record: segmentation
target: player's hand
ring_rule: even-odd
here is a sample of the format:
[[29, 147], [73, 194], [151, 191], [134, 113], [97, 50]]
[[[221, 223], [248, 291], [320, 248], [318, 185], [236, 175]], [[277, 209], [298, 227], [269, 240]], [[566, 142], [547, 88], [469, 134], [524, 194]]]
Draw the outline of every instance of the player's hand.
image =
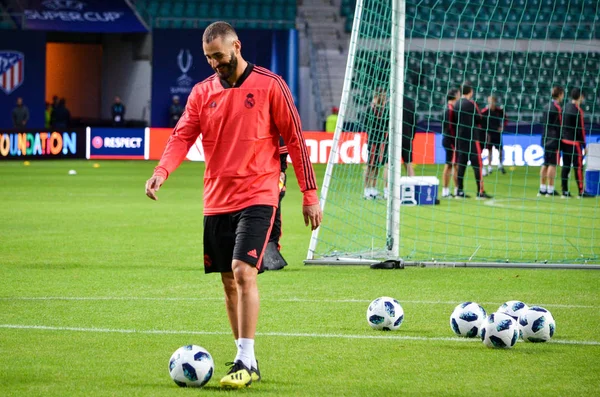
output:
[[145, 190], [148, 197], [153, 200], [157, 200], [156, 191], [157, 193], [160, 187], [163, 183], [164, 183], [165, 179], [164, 177], [157, 175], [153, 175], [146, 183]]
[[322, 221], [323, 214], [321, 208], [319, 204], [313, 204], [315, 205], [303, 206], [303, 213], [306, 226], [311, 225], [311, 230], [316, 230], [320, 225]]
[[285, 172], [280, 172], [279, 183], [279, 190], [280, 192], [284, 189], [286, 181], [286, 176]]

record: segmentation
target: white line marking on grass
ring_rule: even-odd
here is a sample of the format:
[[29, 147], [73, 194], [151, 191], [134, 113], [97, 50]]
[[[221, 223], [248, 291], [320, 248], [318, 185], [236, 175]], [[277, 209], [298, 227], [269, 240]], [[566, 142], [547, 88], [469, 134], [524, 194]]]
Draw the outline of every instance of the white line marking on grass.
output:
[[[566, 204], [566, 200], [555, 201], [550, 198], [524, 199], [509, 198], [505, 199], [493, 199], [484, 201], [484, 205], [502, 208], [523, 210], [528, 209], [532, 209], [532, 206], [540, 210], [549, 210], [555, 208], [555, 204]], [[580, 207], [573, 207], [563, 206], [560, 211], [567, 211], [572, 212], [580, 210]], [[593, 209], [592, 207], [582, 207], [587, 208]]]
[[[67, 301], [177, 301], [224, 301], [224, 298], [216, 297], [206, 297], [202, 298], [186, 297], [112, 297], [108, 296], [102, 297], [73, 297], [47, 296], [45, 297], [0, 297], [0, 301], [58, 301], [62, 300]], [[261, 298], [261, 301], [265, 301], [311, 303], [369, 303], [373, 300], [361, 299], [327, 299], [289, 298], [282, 298], [270, 297], [268, 298]], [[457, 301], [439, 301], [417, 300], [404, 300], [400, 299], [400, 303], [417, 304], [429, 304], [452, 305], [457, 305], [463, 302]], [[577, 305], [561, 304], [543, 303], [535, 305], [546, 307], [596, 309], [600, 306], [590, 305]], [[502, 303], [494, 302], [477, 302], [483, 305], [499, 305]]]
[[[0, 324], [0, 328], [8, 329], [31, 330], [60, 331], [98, 333], [144, 334], [151, 334], [166, 335], [173, 334], [196, 335], [231, 335], [231, 331], [197, 331], [175, 330], [147, 330], [127, 329], [72, 327], [62, 327], [35, 325]], [[400, 340], [433, 341], [468, 342], [478, 342], [480, 338], [439, 337], [427, 337], [400, 335], [390, 335], [389, 333], [377, 335], [347, 334], [307, 333], [260, 332], [258, 331], [257, 336], [276, 337], [301, 338], [323, 338], [346, 339], [385, 339]], [[600, 346], [600, 341], [562, 340], [553, 340], [549, 343], [576, 345], [583, 345]]]

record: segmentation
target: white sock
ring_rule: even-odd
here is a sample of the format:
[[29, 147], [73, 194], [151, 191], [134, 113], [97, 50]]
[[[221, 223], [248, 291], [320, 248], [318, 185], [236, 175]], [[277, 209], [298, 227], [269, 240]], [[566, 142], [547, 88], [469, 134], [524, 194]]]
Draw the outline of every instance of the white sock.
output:
[[369, 196], [370, 194], [370, 189], [372, 188], [365, 188], [364, 191], [364, 196]]
[[389, 192], [388, 193], [388, 188], [386, 188], [388, 187], [384, 188], [384, 195], [387, 196]]
[[551, 194], [554, 192], [554, 186], [548, 185], [547, 186], [547, 192]]
[[442, 196], [448, 196], [449, 194], [449, 188], [445, 187], [443, 187]]
[[548, 190], [547, 189], [545, 184], [541, 184], [540, 187], [540, 192], [544, 193]]
[[236, 348], [237, 348], [239, 344], [238, 339], [233, 340], [235, 341], [235, 344]]
[[456, 186], [454, 189], [454, 195], [457, 195], [458, 191], [458, 189]]
[[250, 369], [254, 360], [255, 362], [254, 349], [254, 339], [244, 338], [239, 338], [238, 341], [239, 345], [238, 346], [238, 351], [234, 361], [242, 361], [244, 365]]
[[491, 165], [488, 165], [488, 171], [491, 173], [493, 170]]

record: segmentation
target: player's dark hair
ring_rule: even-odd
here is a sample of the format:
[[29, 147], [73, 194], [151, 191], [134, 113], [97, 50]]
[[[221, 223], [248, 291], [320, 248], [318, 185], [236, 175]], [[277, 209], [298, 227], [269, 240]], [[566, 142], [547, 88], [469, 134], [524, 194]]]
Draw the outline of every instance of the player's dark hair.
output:
[[224, 38], [228, 36], [232, 36], [237, 37], [237, 34], [235, 30], [229, 23], [222, 21], [218, 21], [209, 25], [205, 30], [203, 34], [203, 43], [209, 43], [219, 37]]
[[455, 88], [451, 88], [447, 93], [447, 101], [453, 100], [457, 99], [459, 90]]
[[581, 96], [581, 90], [579, 88], [575, 88], [571, 90], [571, 98], [574, 100], [578, 100]]
[[552, 89], [552, 98], [556, 99], [563, 94], [564, 94], [564, 88], [561, 86], [554, 86]]
[[465, 83], [461, 87], [462, 95], [466, 95], [470, 94], [473, 90], [471, 86], [470, 85]]

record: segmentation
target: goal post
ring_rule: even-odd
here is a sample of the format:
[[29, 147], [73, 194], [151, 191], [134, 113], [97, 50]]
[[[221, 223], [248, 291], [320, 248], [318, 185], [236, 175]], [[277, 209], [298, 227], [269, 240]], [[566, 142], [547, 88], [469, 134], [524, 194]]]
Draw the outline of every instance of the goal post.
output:
[[[593, 150], [600, 137], [600, 26], [600, 3], [584, 0], [553, 2], [542, 0], [520, 1], [425, 0], [413, 3], [402, 0], [342, 0], [342, 10], [353, 8], [347, 61], [337, 123], [321, 191], [321, 204], [325, 212], [322, 226], [312, 234], [307, 257], [310, 263], [365, 264], [388, 259], [401, 259], [407, 264], [432, 263], [454, 266], [458, 263], [477, 264], [579, 264], [600, 263], [600, 153]], [[455, 194], [454, 167], [446, 165], [446, 154], [442, 144], [444, 115], [447, 108], [447, 93], [465, 83], [473, 88], [473, 100], [482, 111], [493, 101], [504, 111], [504, 117], [488, 111], [469, 138], [469, 147], [481, 147], [478, 157], [469, 156], [463, 181], [467, 199], [443, 198], [442, 193]], [[566, 121], [574, 89], [579, 89], [584, 102], [579, 103], [587, 139], [583, 167], [564, 165], [564, 147], [553, 177], [540, 175], [546, 161], [542, 139], [555, 85], [564, 88], [565, 99], [557, 105]], [[413, 127], [415, 132], [411, 150], [415, 177], [406, 174], [402, 159], [408, 148], [402, 146]], [[404, 107], [405, 100], [414, 102], [414, 123], [404, 118], [410, 106]], [[571, 198], [561, 198], [565, 183]], [[482, 190], [493, 198], [477, 200]], [[471, 163], [476, 157], [483, 167], [475, 168]], [[577, 198], [582, 189], [592, 197]], [[476, 170], [482, 178], [477, 186]]]
[[[346, 237], [345, 247], [331, 251], [336, 256], [347, 254], [356, 257], [356, 244], [360, 241], [366, 242], [360, 249], [359, 257], [371, 258], [390, 257], [398, 258], [399, 253], [400, 225], [399, 187], [397, 183], [401, 176], [402, 99], [404, 76], [404, 20], [405, 0], [357, 0], [349, 47], [348, 58], [337, 122], [321, 192], [321, 207], [336, 219], [331, 224], [314, 231], [311, 237], [307, 258], [313, 260], [318, 241], [324, 244], [323, 235], [335, 233], [334, 228], [354, 228], [358, 225], [365, 225], [371, 231]], [[370, 143], [386, 146], [389, 167], [376, 167], [378, 173], [389, 185], [389, 193], [384, 200], [378, 200], [377, 209], [370, 208], [372, 203], [363, 202], [361, 195], [356, 201], [354, 185], [346, 185], [341, 181], [352, 179], [361, 186], [363, 177], [362, 163], [340, 166], [339, 150], [348, 134], [361, 134], [360, 140], [363, 147], [367, 142], [366, 134], [361, 132], [367, 124], [374, 128], [381, 136]], [[380, 123], [374, 115], [367, 115], [373, 100], [373, 95], [381, 91], [390, 101], [384, 105], [387, 114], [386, 120]], [[370, 216], [376, 216], [379, 220], [374, 224]], [[365, 151], [361, 149], [360, 157], [364, 160]], [[380, 186], [380, 192], [383, 196], [384, 187]]]
[[390, 83], [390, 152], [389, 183], [391, 187], [387, 205], [387, 249], [390, 256], [399, 259], [400, 223], [400, 187], [399, 183], [401, 175], [402, 126], [403, 122], [402, 100], [404, 89], [404, 65], [405, 31], [405, 0], [392, 0], [391, 42]]

